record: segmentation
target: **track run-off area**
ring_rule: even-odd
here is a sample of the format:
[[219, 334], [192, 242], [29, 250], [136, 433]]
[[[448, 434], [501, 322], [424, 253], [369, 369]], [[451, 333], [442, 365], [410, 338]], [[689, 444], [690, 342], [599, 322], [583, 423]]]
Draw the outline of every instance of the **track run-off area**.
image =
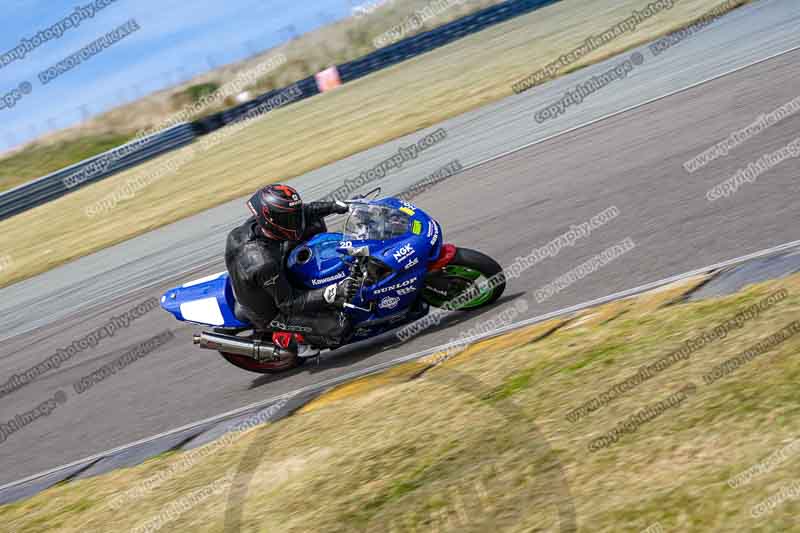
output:
[[[800, 113], [785, 117], [701, 168], [688, 173], [685, 163], [727, 137], [800, 96], [796, 81], [800, 75], [800, 6], [791, 0], [761, 1], [735, 11], [696, 35], [656, 55], [646, 46], [438, 125], [448, 131], [448, 138], [407, 168], [376, 183], [388, 194], [398, 193], [449, 161], [458, 159], [467, 169], [417, 196], [413, 202], [440, 221], [447, 242], [483, 251], [507, 266], [613, 206], [619, 214], [510, 281], [500, 305], [426, 331], [405, 343], [375, 343], [334, 352], [319, 363], [278, 377], [262, 377], [233, 368], [214, 353], [192, 347], [191, 336], [198, 328], [177, 322], [164, 312], [141, 305], [174, 285], [222, 270], [225, 233], [247, 215], [243, 200], [226, 204], [0, 291], [0, 318], [4, 326], [0, 351], [0, 384], [76, 342], [79, 349], [68, 362], [18, 389], [1, 392], [0, 421], [7, 421], [52, 399], [53, 411], [9, 436], [0, 444], [1, 484], [231, 410], [443, 344], [509, 308], [520, 310], [513, 319], [519, 321], [725, 260], [796, 240], [797, 154], [775, 164], [728, 195], [709, 200], [708, 192], [763, 156], [786, 148], [798, 137]], [[376, 163], [426, 130], [320, 169], [291, 182], [311, 199], [322, 197], [358, 171]], [[550, 120], [538, 122], [536, 113], [563, 97], [565, 91], [626, 61], [631, 60], [631, 72]], [[591, 258], [622, 242], [634, 243], [625, 253], [573, 283], [541, 299], [543, 288]], [[134, 363], [79, 394], [75, 384], [129, 350], [154, 338], [159, 340]], [[80, 342], [113, 322], [115, 332], [93, 342]]]

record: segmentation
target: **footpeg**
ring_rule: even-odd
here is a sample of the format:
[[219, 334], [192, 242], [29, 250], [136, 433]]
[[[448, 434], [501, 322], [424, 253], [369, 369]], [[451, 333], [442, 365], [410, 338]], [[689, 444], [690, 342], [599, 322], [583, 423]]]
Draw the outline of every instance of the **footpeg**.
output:
[[297, 355], [298, 357], [306, 359], [311, 358], [319, 358], [321, 351], [320, 349], [314, 348], [308, 345], [299, 345]]

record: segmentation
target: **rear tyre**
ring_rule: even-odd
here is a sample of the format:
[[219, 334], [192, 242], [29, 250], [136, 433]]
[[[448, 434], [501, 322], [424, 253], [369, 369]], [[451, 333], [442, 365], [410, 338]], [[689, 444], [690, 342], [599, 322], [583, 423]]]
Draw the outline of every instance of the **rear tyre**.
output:
[[[276, 374], [284, 372], [300, 366], [304, 363], [303, 359], [296, 356], [282, 360], [261, 362], [247, 356], [219, 351], [220, 355], [228, 362], [238, 368], [251, 372], [262, 374]], [[245, 330], [226, 330], [218, 327], [214, 332], [232, 335], [236, 335], [245, 331], [252, 331], [251, 329]], [[252, 338], [253, 334], [244, 336]]]
[[296, 356], [289, 360], [285, 361], [278, 361], [260, 362], [248, 357], [224, 352], [219, 352], [224, 359], [231, 364], [241, 369], [252, 372], [263, 374], [279, 374], [300, 366], [303, 361]]
[[480, 252], [464, 248], [458, 248], [453, 260], [442, 270], [430, 273], [426, 277], [422, 297], [431, 306], [439, 308], [447, 308], [448, 304], [451, 310], [468, 310], [475, 309], [489, 305], [498, 300], [505, 290], [506, 282], [502, 267], [492, 258]]

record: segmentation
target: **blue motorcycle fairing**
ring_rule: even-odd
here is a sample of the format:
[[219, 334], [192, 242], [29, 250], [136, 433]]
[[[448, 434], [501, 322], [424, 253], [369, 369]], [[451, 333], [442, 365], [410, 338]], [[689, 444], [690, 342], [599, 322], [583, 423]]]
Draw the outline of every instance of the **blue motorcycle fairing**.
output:
[[240, 321], [234, 314], [235, 299], [227, 272], [221, 272], [183, 285], [169, 290], [161, 297], [161, 306], [167, 311], [174, 315], [178, 320], [213, 326], [232, 328], [248, 327], [250, 324]]
[[[365, 308], [368, 301], [375, 301], [376, 305], [371, 313], [352, 308], [346, 311], [351, 317], [355, 324], [377, 320], [392, 315], [409, 306], [415, 301], [424, 282], [424, 273], [427, 269], [428, 261], [426, 252], [417, 256], [417, 250], [426, 250], [424, 237], [416, 236], [399, 238], [385, 241], [373, 240], [343, 241], [344, 236], [339, 233], [328, 233], [315, 236], [304, 245], [305, 250], [295, 249], [290, 255], [287, 265], [290, 278], [295, 284], [311, 289], [319, 289], [337, 283], [346, 277], [349, 270], [348, 262], [352, 259], [341, 251], [342, 245], [367, 246], [371, 256], [380, 260], [392, 269], [393, 273], [375, 285], [366, 288], [354, 299], [353, 304]], [[297, 257], [302, 257], [306, 262], [300, 262]]]
[[295, 248], [289, 255], [287, 265], [290, 279], [295, 285], [311, 289], [319, 289], [337, 283], [346, 277], [349, 271], [348, 265], [345, 261], [346, 256], [337, 251], [343, 235], [339, 233], [322, 233], [316, 235], [303, 244]]
[[[367, 246], [372, 257], [383, 262], [393, 272], [372, 286], [363, 287], [352, 304], [372, 311], [348, 308], [344, 311], [350, 316], [356, 332], [354, 340], [365, 339], [419, 318], [427, 313], [428, 306], [419, 300], [428, 266], [440, 256], [443, 243], [443, 232], [439, 223], [411, 203], [392, 198], [364, 203], [385, 206], [408, 214], [408, 228], [405, 235], [383, 240], [349, 240], [341, 233], [326, 233], [318, 234], [294, 249], [287, 259], [287, 273], [292, 285], [306, 289], [320, 289], [339, 282], [348, 275], [352, 259], [341, 248]], [[162, 307], [180, 320], [224, 328], [245, 328], [251, 325], [237, 319], [233, 313], [235, 298], [227, 273], [223, 272], [168, 291], [162, 298]]]

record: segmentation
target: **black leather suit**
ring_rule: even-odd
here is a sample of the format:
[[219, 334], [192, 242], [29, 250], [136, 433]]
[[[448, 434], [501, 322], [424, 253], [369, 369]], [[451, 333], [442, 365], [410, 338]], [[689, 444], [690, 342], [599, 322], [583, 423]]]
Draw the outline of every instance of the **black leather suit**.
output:
[[[349, 331], [349, 322], [340, 316], [339, 311], [325, 301], [323, 294], [324, 289], [302, 290], [291, 285], [285, 271], [288, 254], [298, 242], [279, 241], [266, 238], [259, 229], [253, 216], [240, 226], [231, 231], [227, 240], [225, 258], [227, 268], [238, 304], [236, 311], [238, 316], [248, 320], [261, 330], [286, 331], [302, 333], [310, 343], [320, 346], [340, 344]], [[323, 218], [334, 213], [334, 202], [314, 202], [304, 205], [306, 228], [303, 241], [327, 229]]]

